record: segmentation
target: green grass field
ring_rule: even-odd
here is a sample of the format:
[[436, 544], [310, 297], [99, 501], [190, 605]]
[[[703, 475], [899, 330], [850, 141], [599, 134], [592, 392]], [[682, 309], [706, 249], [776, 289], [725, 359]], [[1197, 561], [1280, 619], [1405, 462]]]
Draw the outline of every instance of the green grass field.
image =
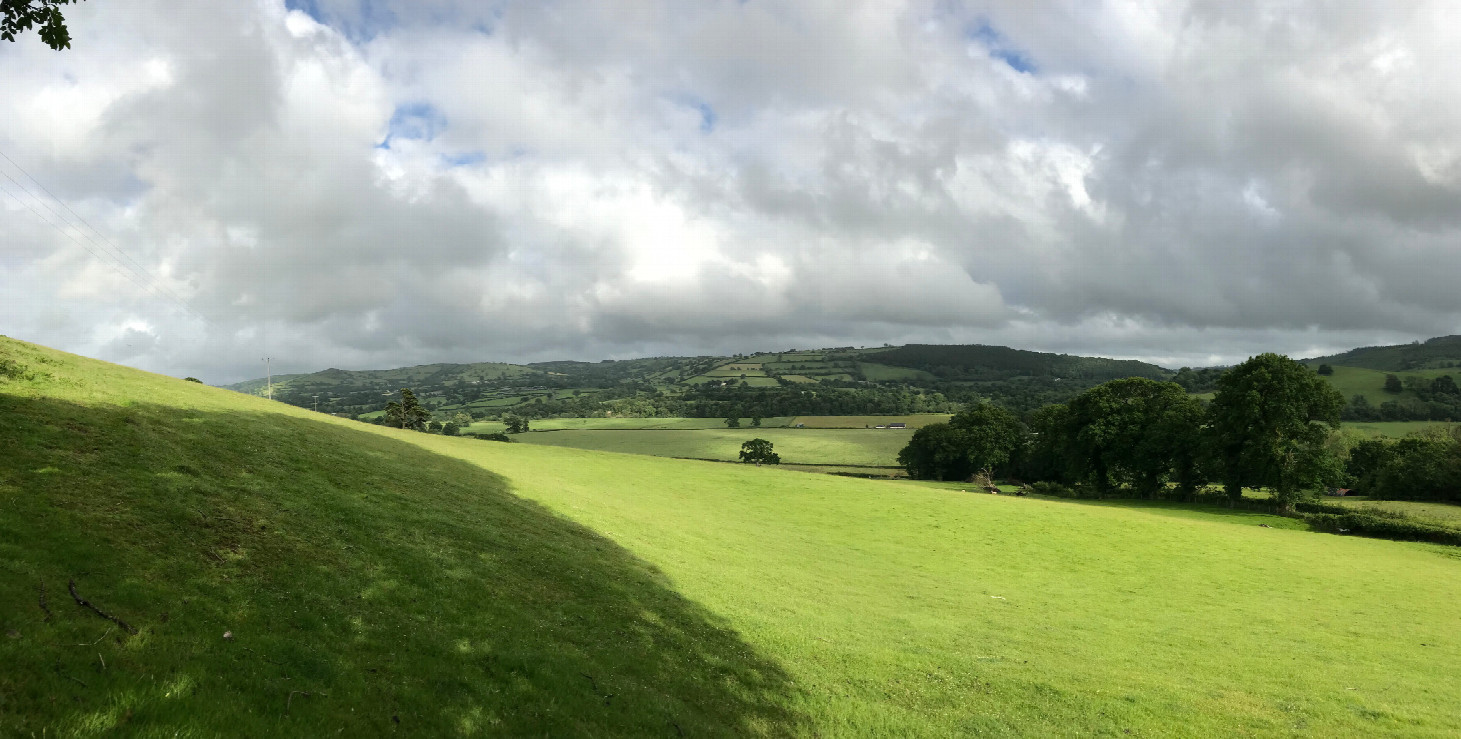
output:
[[895, 466], [897, 453], [907, 444], [912, 431], [848, 429], [725, 428], [723, 422], [720, 429], [688, 430], [575, 430], [532, 432], [515, 436], [515, 440], [528, 444], [657, 456], [736, 461], [742, 444], [752, 438], [762, 438], [772, 442], [783, 462], [791, 464], [875, 466]]
[[1433, 427], [1446, 428], [1456, 424], [1432, 421], [1397, 421], [1395, 422], [1345, 422], [1341, 428], [1356, 430], [1370, 437], [1379, 437], [1402, 438], [1411, 434], [1420, 432]]
[[1432, 524], [1454, 529], [1461, 530], [1461, 506], [1439, 502], [1370, 500], [1362, 498], [1325, 498], [1323, 502], [1361, 509], [1371, 508], [1397, 512]]
[[828, 428], [841, 428], [864, 429], [895, 422], [905, 423], [909, 429], [917, 429], [930, 424], [947, 422], [950, 418], [951, 414], [909, 414], [901, 416], [799, 416], [790, 420], [790, 425], [803, 424], [807, 429]]
[[[532, 430], [671, 430], [726, 429], [725, 418], [641, 418], [623, 417], [619, 418], [557, 418], [535, 419], [529, 423]], [[496, 422], [476, 422], [470, 428], [470, 433], [481, 433], [504, 430], [503, 424]], [[775, 417], [762, 419], [764, 427], [783, 427], [789, 425], [791, 417]], [[744, 427], [749, 427], [752, 419], [744, 417], [741, 421]]]
[[[368, 735], [775, 736], [1168, 735], [1440, 736], [1461, 734], [1461, 696], [1453, 687], [1461, 652], [1461, 558], [1457, 549], [1261, 527], [1227, 512], [976, 495], [920, 483], [860, 480], [779, 469], [442, 437], [375, 427], [0, 339], [0, 413], [0, 704], [0, 735]], [[65, 585], [74, 577], [83, 597], [138, 629], [133, 636], [72, 601]]]

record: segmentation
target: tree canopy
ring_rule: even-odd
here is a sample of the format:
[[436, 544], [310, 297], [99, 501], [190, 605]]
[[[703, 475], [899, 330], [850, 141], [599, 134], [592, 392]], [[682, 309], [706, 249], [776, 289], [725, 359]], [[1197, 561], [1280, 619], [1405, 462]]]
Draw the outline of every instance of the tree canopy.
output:
[[1224, 484], [1229, 496], [1238, 499], [1244, 486], [1272, 488], [1275, 497], [1287, 506], [1305, 489], [1325, 483], [1337, 475], [1337, 463], [1324, 445], [1331, 428], [1337, 426], [1344, 401], [1342, 395], [1318, 375], [1286, 356], [1269, 353], [1253, 357], [1221, 376], [1210, 410], [1210, 434]]
[[1009, 464], [1024, 442], [1024, 429], [1018, 418], [1007, 409], [981, 402], [954, 415], [947, 424], [932, 424], [917, 430], [907, 446], [899, 452], [898, 461], [914, 479], [963, 480], [982, 470], [1006, 471]]
[[36, 27], [40, 39], [54, 50], [70, 48], [71, 38], [59, 6], [81, 1], [79, 0], [0, 0], [0, 39], [13, 42], [17, 35]]
[[764, 439], [756, 438], [743, 443], [739, 453], [739, 458], [743, 463], [768, 464], [779, 464], [780, 458], [778, 454], [774, 452], [772, 442]]
[[426, 430], [430, 415], [420, 404], [414, 393], [410, 389], [402, 388], [400, 392], [402, 397], [400, 402], [392, 401], [387, 404], [385, 411], [385, 424], [391, 426], [405, 429]]
[[1068, 450], [1074, 476], [1094, 483], [1103, 494], [1117, 484], [1129, 485], [1146, 497], [1154, 497], [1169, 479], [1175, 479], [1189, 491], [1197, 482], [1198, 432], [1203, 420], [1203, 407], [1177, 384], [1139, 378], [1112, 381], [1083, 392], [1068, 404], [1065, 418]]

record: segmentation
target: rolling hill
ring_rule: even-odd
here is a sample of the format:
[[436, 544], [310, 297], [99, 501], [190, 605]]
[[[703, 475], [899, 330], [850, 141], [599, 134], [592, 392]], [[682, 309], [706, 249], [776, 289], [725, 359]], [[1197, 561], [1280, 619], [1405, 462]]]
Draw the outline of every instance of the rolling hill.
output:
[[1461, 367], [1461, 334], [1432, 338], [1425, 341], [1408, 344], [1384, 346], [1362, 347], [1338, 354], [1303, 360], [1312, 366], [1327, 364], [1388, 372]]
[[0, 735], [84, 734], [761, 736], [1281, 734], [1403, 736], [1461, 733], [1461, 698], [1451, 687], [1461, 652], [1461, 558], [1447, 548], [1295, 531], [1291, 520], [1219, 509], [1136, 508], [961, 493], [957, 486], [855, 480], [764, 468], [462, 439], [385, 429], [0, 339], [0, 646]]

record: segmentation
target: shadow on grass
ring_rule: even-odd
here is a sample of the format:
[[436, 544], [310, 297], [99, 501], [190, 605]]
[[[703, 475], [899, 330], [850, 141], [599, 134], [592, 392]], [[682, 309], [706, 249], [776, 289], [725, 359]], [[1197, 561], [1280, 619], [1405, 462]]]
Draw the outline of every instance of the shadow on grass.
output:
[[[511, 494], [504, 480], [475, 466], [362, 430], [287, 415], [203, 412], [156, 405], [88, 406], [0, 395], [0, 665], [0, 734], [132, 732], [267, 735], [457, 734], [690, 736], [794, 733], [800, 719], [789, 709], [795, 689], [781, 667], [749, 646], [713, 614], [677, 594], [658, 571], [598, 534]], [[73, 601], [66, 586], [73, 577], [83, 597], [141, 630], [132, 637]]]

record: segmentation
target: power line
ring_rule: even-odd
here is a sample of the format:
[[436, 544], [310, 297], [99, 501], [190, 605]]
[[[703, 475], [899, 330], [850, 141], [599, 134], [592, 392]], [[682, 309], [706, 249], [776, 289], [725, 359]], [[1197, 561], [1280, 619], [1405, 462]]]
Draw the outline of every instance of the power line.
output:
[[0, 183], [0, 188], [44, 222], [57, 230], [73, 242], [126, 277], [141, 289], [155, 296], [174, 303], [206, 324], [212, 324], [190, 302], [168, 289], [166, 285], [88, 222], [1, 150], [0, 155], [24, 176], [99, 238], [104, 243], [99, 243], [84, 229], [69, 220], [23, 183], [1, 170], [0, 175], [33, 199], [60, 222], [77, 231], [97, 249], [89, 248], [64, 228], [44, 216], [28, 203]]
[[[113, 255], [100, 253], [80, 241], [61, 226], [50, 220], [28, 203], [14, 194], [11, 190], [0, 183], [0, 190], [31, 212], [40, 220], [53, 228], [105, 264], [111, 267], [121, 275], [130, 281], [140, 289], [151, 294], [156, 297], [166, 300], [167, 296], [158, 291], [151, 285], [141, 279], [135, 272], [128, 270]], [[185, 303], [182, 307], [191, 311]]]

